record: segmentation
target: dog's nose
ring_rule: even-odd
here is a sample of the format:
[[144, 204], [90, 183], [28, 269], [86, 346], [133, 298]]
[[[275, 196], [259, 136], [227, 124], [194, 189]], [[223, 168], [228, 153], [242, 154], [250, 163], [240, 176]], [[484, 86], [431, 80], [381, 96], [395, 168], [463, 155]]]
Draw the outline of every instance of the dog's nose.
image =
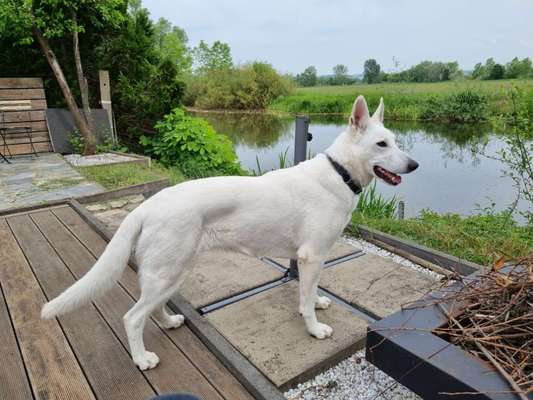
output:
[[417, 169], [419, 165], [416, 161], [412, 160], [410, 160], [408, 164], [408, 171], [411, 172]]

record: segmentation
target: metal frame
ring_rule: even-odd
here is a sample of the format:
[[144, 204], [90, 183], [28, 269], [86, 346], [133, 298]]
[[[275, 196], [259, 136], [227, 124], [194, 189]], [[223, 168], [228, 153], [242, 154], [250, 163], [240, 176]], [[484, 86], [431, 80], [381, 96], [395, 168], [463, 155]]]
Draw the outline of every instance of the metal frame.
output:
[[[492, 366], [455, 345], [434, 334], [433, 330], [444, 325], [448, 319], [433, 300], [442, 298], [446, 293], [445, 289], [433, 293], [411, 306], [369, 326], [367, 334], [366, 359], [399, 382], [425, 399], [444, 400], [457, 399], [512, 400], [519, 399], [507, 382]], [[477, 279], [477, 273], [464, 278], [466, 280]], [[451, 305], [442, 301], [443, 306], [449, 310]], [[533, 400], [533, 392], [527, 397]], [[457, 288], [458, 283], [450, 289]]]
[[[20, 136], [25, 135], [29, 141], [30, 147], [32, 151], [31, 155], [39, 156], [34, 146], [33, 141], [32, 119], [31, 108], [31, 101], [29, 107], [19, 106], [8, 107], [7, 109], [0, 109], [0, 114], [1, 118], [0, 125], [0, 136], [2, 136], [3, 142], [3, 153], [0, 153], [3, 159], [9, 163], [5, 157], [6, 149], [8, 154], [11, 159], [13, 156], [6, 141], [6, 135], [16, 135]], [[26, 112], [28, 117], [27, 121], [29, 125], [19, 127], [7, 128], [5, 125], [5, 111], [12, 112]]]

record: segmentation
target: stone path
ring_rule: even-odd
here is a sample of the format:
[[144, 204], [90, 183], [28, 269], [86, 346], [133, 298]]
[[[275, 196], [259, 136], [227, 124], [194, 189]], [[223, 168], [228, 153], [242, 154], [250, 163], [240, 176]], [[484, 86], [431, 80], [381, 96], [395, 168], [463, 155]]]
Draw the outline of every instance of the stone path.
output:
[[[276, 259], [277, 268], [262, 260], [237, 254], [218, 251], [206, 253], [200, 257], [194, 269], [190, 271], [183, 284], [180, 293], [209, 320], [221, 334], [273, 382], [282, 389], [287, 389], [314, 376], [363, 348], [367, 325], [376, 318], [381, 318], [401, 310], [402, 305], [419, 298], [438, 284], [439, 278], [435, 273], [426, 273], [418, 267], [403, 266], [391, 258], [361, 251], [361, 247], [368, 248], [363, 242], [353, 245], [351, 241], [339, 240], [329, 254], [320, 283], [321, 292], [333, 299], [330, 309], [316, 311], [319, 320], [332, 326], [334, 330], [333, 336], [325, 340], [318, 340], [310, 337], [298, 312], [298, 281], [285, 279], [288, 259]], [[86, 206], [110, 228], [115, 230], [126, 215], [144, 200], [141, 195]], [[230, 297], [237, 294], [243, 297], [237, 300]], [[231, 302], [218, 302], [229, 297]]]
[[18, 156], [10, 159], [11, 164], [0, 163], [0, 210], [26, 206], [64, 198], [77, 197], [102, 192], [104, 188], [93, 182], [88, 181], [66, 162], [59, 154], [51, 153], [40, 153], [39, 157], [31, 156]]

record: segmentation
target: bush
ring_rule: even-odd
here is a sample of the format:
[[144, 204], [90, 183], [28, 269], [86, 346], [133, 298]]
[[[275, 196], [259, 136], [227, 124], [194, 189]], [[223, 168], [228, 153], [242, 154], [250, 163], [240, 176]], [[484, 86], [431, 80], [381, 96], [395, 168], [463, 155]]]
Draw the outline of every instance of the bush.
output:
[[445, 109], [447, 120], [455, 122], [476, 122], [486, 120], [487, 116], [488, 106], [487, 98], [482, 94], [470, 90], [466, 90], [450, 96], [445, 99]]
[[293, 84], [290, 80], [278, 74], [268, 63], [255, 62], [240, 67], [209, 70], [192, 77], [188, 84], [185, 99], [185, 104], [205, 109], [238, 109], [242, 110], [257, 109], [265, 109], [272, 101], [280, 96], [288, 94], [292, 90]]
[[216, 175], [229, 175], [242, 174], [243, 172], [231, 142], [226, 136], [218, 134], [207, 121], [186, 115], [182, 109], [176, 108], [155, 125], [157, 133], [152, 137], [141, 136], [141, 143], [145, 148], [147, 153], [158, 159], [164, 166], [179, 166], [185, 175], [192, 177], [204, 177]]

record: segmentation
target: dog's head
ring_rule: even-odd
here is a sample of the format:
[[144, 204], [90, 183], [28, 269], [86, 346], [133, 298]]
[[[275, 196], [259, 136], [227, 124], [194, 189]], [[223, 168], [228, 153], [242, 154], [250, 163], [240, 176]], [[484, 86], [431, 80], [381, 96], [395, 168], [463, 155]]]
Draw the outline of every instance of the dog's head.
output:
[[355, 101], [353, 107], [349, 120], [349, 124], [348, 133], [351, 139], [353, 152], [355, 157], [363, 163], [358, 166], [363, 168], [366, 175], [370, 177], [374, 176], [382, 180], [391, 185], [397, 185], [402, 182], [399, 174], [404, 174], [409, 173], [418, 168], [418, 163], [397, 147], [395, 140], [395, 135], [383, 125], [384, 113], [384, 103], [382, 98], [374, 114], [370, 116], [367, 104], [363, 96], [359, 96]]

